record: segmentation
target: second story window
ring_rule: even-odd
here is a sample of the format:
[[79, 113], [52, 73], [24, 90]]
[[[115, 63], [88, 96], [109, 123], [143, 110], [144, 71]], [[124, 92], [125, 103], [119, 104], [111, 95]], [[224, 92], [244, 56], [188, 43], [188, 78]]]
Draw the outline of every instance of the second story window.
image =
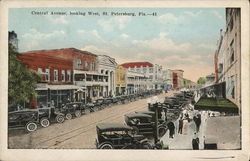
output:
[[81, 59], [77, 59], [77, 68], [82, 68], [82, 63]]
[[88, 63], [85, 59], [85, 65], [84, 66], [86, 71], [88, 68]]
[[46, 72], [45, 79], [48, 83], [50, 80], [50, 69], [47, 68], [45, 71]]
[[67, 70], [67, 81], [70, 82], [71, 82], [71, 71], [69, 70]]
[[91, 68], [93, 70], [95, 70], [95, 62], [92, 61]]
[[58, 70], [56, 68], [54, 71], [54, 81], [58, 81]]
[[61, 77], [62, 82], [65, 82], [65, 70], [62, 70], [61, 72], [61, 76], [62, 78]]

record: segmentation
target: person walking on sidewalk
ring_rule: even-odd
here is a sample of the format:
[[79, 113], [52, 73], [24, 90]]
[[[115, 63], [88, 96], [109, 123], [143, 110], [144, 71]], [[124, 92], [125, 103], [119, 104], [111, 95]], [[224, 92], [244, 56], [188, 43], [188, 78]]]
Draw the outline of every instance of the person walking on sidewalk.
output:
[[179, 124], [178, 133], [181, 134], [182, 134], [183, 125], [183, 121], [181, 116], [179, 120]]
[[199, 139], [197, 135], [196, 134], [195, 132], [194, 135], [192, 139], [192, 144], [193, 150], [199, 150]]
[[173, 122], [169, 122], [167, 125], [167, 126], [169, 130], [169, 138], [173, 138], [174, 136], [175, 130], [175, 126]]

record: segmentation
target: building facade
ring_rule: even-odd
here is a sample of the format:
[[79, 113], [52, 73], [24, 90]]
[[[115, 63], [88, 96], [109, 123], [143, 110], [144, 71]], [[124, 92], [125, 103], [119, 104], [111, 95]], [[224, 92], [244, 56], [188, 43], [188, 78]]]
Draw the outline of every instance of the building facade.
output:
[[105, 55], [98, 55], [98, 62], [97, 60], [98, 68], [98, 72], [102, 74], [108, 75], [108, 86], [104, 86], [102, 90], [102, 92], [104, 95], [105, 96], [115, 96], [115, 79], [117, 63], [116, 63], [115, 59]]
[[[101, 85], [106, 86], [107, 84], [107, 75], [105, 79], [104, 74], [99, 74], [97, 68], [97, 55], [91, 53], [87, 51], [84, 51], [73, 48], [65, 48], [61, 49], [47, 50], [32, 51], [26, 52], [21, 54], [37, 54], [46, 56], [50, 56], [55, 58], [59, 58], [68, 60], [72, 65], [72, 72], [70, 73], [72, 78], [73, 84], [79, 87], [79, 91], [76, 96], [78, 101], [79, 100], [84, 100], [84, 101], [92, 99], [92, 97], [95, 98], [101, 95]], [[65, 71], [65, 74], [67, 74], [68, 71]], [[55, 74], [57, 74], [57, 71], [55, 71]]]
[[215, 74], [213, 73], [211, 74], [206, 76], [206, 81], [205, 86], [209, 86], [215, 83]]
[[125, 95], [126, 93], [126, 75], [127, 69], [120, 65], [116, 67], [116, 77], [115, 81], [116, 87], [115, 95], [117, 96], [121, 95]]
[[34, 53], [26, 53], [24, 54], [19, 54], [18, 56], [21, 61], [23, 65], [27, 66], [30, 69], [38, 73], [41, 77], [41, 81], [37, 85], [36, 91], [38, 95], [36, 99], [32, 100], [31, 103], [34, 108], [41, 108], [46, 107], [51, 105], [58, 106], [69, 101], [77, 100], [76, 92], [79, 88], [73, 84], [73, 65], [71, 61], [64, 59], [46, 55]]
[[168, 90], [172, 88], [173, 88], [173, 74], [172, 70], [168, 69], [167, 70], [163, 70], [162, 73], [162, 77], [164, 86], [164, 90]]
[[162, 88], [163, 83], [162, 74], [162, 66], [155, 64], [155, 65], [149, 62], [130, 62], [122, 64], [121, 64], [124, 68], [128, 69], [128, 71], [140, 73], [144, 74], [148, 79], [147, 84], [147, 88], [148, 90], [153, 89], [157, 89]]
[[241, 23], [240, 18], [241, 20], [240, 9], [238, 8], [227, 8], [226, 11], [226, 29], [223, 33], [221, 30], [221, 34], [220, 39], [218, 43], [217, 49], [215, 53], [215, 74], [216, 82], [226, 82], [226, 97], [233, 102], [239, 107], [240, 107], [241, 101], [241, 27]]
[[178, 89], [178, 88], [182, 88], [183, 86], [183, 72], [185, 71], [181, 70], [172, 70], [173, 84], [173, 88]]
[[127, 69], [126, 76], [126, 88], [127, 94], [138, 94], [143, 92], [147, 90], [147, 88], [149, 81], [148, 77], [144, 76], [146, 75], [140, 72], [132, 71], [128, 71]]

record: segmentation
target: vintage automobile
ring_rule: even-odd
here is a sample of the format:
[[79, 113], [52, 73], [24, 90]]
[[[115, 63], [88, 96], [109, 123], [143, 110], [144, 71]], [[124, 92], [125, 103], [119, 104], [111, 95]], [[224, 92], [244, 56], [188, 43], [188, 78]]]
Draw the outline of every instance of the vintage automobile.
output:
[[38, 126], [39, 121], [39, 117], [38, 110], [36, 109], [24, 109], [22, 110], [10, 112], [8, 114], [8, 126], [10, 129], [17, 128], [25, 128], [28, 132], [32, 132], [36, 130]]
[[49, 126], [51, 122], [63, 123], [65, 120], [65, 115], [58, 110], [60, 109], [53, 107], [47, 107], [45, 108], [40, 108], [38, 109], [39, 115], [39, 121], [42, 127], [47, 127]]
[[98, 124], [96, 127], [97, 133], [96, 144], [96, 148], [99, 149], [150, 149], [152, 148], [148, 141], [144, 136], [140, 135], [134, 135], [132, 134], [133, 128], [130, 127], [122, 124], [106, 123], [101, 123], [103, 124]]
[[69, 120], [73, 118], [73, 114], [76, 117], [80, 117], [85, 109], [85, 107], [83, 103], [81, 102], [73, 102], [69, 103], [66, 103], [64, 106], [64, 103], [60, 109], [60, 112], [64, 114], [66, 119]]
[[[155, 130], [156, 130], [155, 126], [155, 122], [153, 120], [151, 115], [140, 113], [132, 113], [134, 114], [130, 114], [123, 116], [125, 117], [125, 121], [126, 125], [127, 125], [133, 128], [136, 135], [137, 134], [147, 136], [147, 137], [150, 136], [154, 135]], [[167, 129], [166, 125], [164, 123], [160, 124], [159, 122], [158, 127], [158, 136], [161, 137], [166, 133]]]

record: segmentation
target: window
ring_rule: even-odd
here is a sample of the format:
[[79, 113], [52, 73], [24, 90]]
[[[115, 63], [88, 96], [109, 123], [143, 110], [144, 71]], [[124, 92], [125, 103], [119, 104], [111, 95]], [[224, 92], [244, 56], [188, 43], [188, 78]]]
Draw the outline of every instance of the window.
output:
[[45, 80], [49, 82], [50, 80], [50, 69], [47, 68], [45, 71], [46, 72], [45, 79]]
[[88, 63], [85, 59], [85, 70], [89, 69], [88, 68]]
[[56, 68], [54, 71], [54, 81], [58, 81], [58, 70]]
[[67, 81], [70, 82], [71, 82], [71, 71], [69, 70], [67, 70]]
[[65, 82], [65, 70], [62, 70], [61, 73], [61, 78], [62, 82]]
[[149, 70], [149, 73], [153, 73], [153, 69], [152, 66]]
[[42, 68], [38, 68], [38, 73], [41, 74], [42, 74]]
[[82, 63], [81, 59], [77, 59], [77, 68], [82, 68]]
[[232, 40], [232, 43], [231, 41], [229, 49], [230, 59], [230, 64], [233, 63], [234, 59], [234, 40]]
[[95, 70], [95, 63], [96, 62], [92, 61], [91, 68], [93, 70]]
[[145, 73], [147, 72], [147, 68], [145, 66], [143, 69], [144, 74]]
[[223, 71], [223, 64], [221, 62], [219, 65], [218, 73], [222, 73]]

